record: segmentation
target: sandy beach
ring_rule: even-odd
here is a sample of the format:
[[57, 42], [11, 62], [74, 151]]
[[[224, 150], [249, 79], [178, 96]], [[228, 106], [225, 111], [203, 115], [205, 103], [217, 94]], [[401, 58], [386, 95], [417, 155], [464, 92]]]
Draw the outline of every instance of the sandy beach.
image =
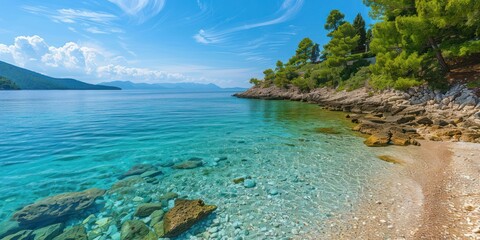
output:
[[[347, 215], [338, 216], [326, 224], [326, 231], [318, 234], [330, 239], [480, 239], [480, 145], [472, 143], [462, 143], [421, 141], [422, 147], [392, 147], [375, 149], [379, 156], [388, 156], [394, 163], [388, 174], [377, 177], [378, 185], [372, 189], [368, 189], [369, 197], [358, 210]], [[318, 235], [314, 234], [302, 237], [310, 239], [318, 239]]]

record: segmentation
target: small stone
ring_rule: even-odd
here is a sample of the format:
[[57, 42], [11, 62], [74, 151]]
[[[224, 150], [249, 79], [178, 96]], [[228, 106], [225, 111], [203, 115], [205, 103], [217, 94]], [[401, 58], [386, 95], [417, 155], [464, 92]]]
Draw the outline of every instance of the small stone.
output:
[[141, 197], [137, 196], [133, 198], [133, 201], [136, 202], [142, 202], [145, 200]]
[[145, 178], [149, 177], [147, 178], [152, 178], [162, 174], [162, 172], [161, 171], [151, 170], [153, 171], [148, 171], [141, 174], [140, 176]]
[[274, 189], [272, 189], [268, 192], [270, 193], [268, 194], [273, 196], [278, 194], [278, 190]]
[[255, 180], [251, 179], [246, 179], [244, 182], [244, 187], [247, 188], [252, 188], [256, 186], [256, 184]]
[[192, 160], [188, 160], [181, 163], [176, 164], [171, 168], [178, 169], [192, 169], [197, 168], [203, 166], [203, 162], [201, 160], [197, 160], [196, 159]]
[[154, 211], [163, 209], [162, 208], [162, 204], [160, 203], [148, 203], [140, 205], [139, 205], [134, 215], [138, 217], [147, 217], [151, 215]]
[[65, 231], [61, 234], [54, 238], [53, 240], [74, 240], [72, 239], [79, 240], [86, 240], [88, 239], [86, 231], [84, 227], [82, 226], [75, 226]]
[[158, 210], [154, 211], [150, 216], [151, 218], [150, 225], [152, 226], [159, 222], [163, 219], [165, 212], [162, 210]]
[[42, 228], [38, 229], [33, 232], [34, 238], [36, 240], [51, 240], [57, 236], [61, 234], [65, 226], [63, 223], [57, 223], [59, 224], [55, 224]]
[[152, 232], [149, 229], [142, 221], [134, 220], [130, 220], [125, 222], [122, 226], [121, 231], [121, 240], [135, 240], [139, 239], [144, 240], [154, 240], [158, 239], [156, 235]]

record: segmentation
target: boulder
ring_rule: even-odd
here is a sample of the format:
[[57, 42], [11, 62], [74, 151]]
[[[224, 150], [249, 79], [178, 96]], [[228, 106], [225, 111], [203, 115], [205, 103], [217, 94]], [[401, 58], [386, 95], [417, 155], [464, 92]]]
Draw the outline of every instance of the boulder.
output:
[[377, 147], [386, 146], [389, 144], [391, 135], [389, 132], [379, 132], [381, 133], [376, 133], [371, 136], [366, 140], [364, 142], [367, 146], [372, 147]]
[[136, 184], [138, 184], [145, 183], [145, 179], [140, 176], [133, 176], [119, 181], [113, 184], [109, 191], [109, 193], [114, 193], [118, 192], [123, 193], [129, 192], [130, 190], [134, 190]]
[[159, 238], [152, 232], [151, 232], [144, 222], [137, 220], [130, 220], [128, 221], [127, 221], [122, 225], [120, 237], [121, 240], [156, 240]]
[[127, 177], [136, 175], [140, 175], [146, 172], [151, 171], [155, 171], [159, 170], [154, 166], [149, 164], [137, 164], [139, 165], [135, 165], [126, 172], [120, 176], [119, 175], [119, 179], [123, 179]]
[[162, 221], [159, 222], [153, 225], [153, 227], [154, 231], [159, 238], [163, 238], [165, 236], [164, 231], [164, 222]]
[[147, 217], [151, 215], [154, 211], [163, 209], [162, 208], [162, 204], [160, 203], [147, 203], [139, 205], [134, 215], [138, 217]]
[[402, 146], [406, 146], [410, 144], [410, 137], [407, 135], [403, 133], [399, 132], [395, 131], [397, 132], [393, 132], [390, 140], [393, 145]]
[[164, 229], [165, 237], [174, 237], [180, 235], [191, 227], [196, 223], [207, 216], [211, 213], [216, 210], [217, 207], [213, 205], [205, 205], [202, 200], [195, 200], [177, 199], [175, 202], [175, 206], [165, 214], [164, 219]]
[[203, 163], [201, 160], [189, 160], [173, 165], [174, 170], [175, 169], [191, 169], [195, 168], [200, 167], [204, 164]]
[[55, 240], [86, 240], [88, 239], [86, 231], [84, 227], [80, 225], [79, 226], [75, 226], [65, 231], [61, 234], [54, 238], [52, 239]]
[[368, 134], [372, 135], [379, 132], [383, 129], [382, 125], [369, 122], [363, 122], [353, 128], [354, 131], [356, 131], [360, 132], [364, 134]]
[[415, 120], [415, 116], [408, 115], [406, 116], [401, 116], [396, 118], [395, 121], [398, 124], [403, 124], [411, 122]]
[[33, 233], [34, 237], [34, 240], [51, 240], [55, 238], [57, 236], [61, 234], [65, 226], [64, 223], [59, 223], [51, 225], [35, 230]]
[[22, 230], [20, 231], [15, 233], [7, 236], [1, 239], [4, 240], [28, 240], [32, 239], [32, 235], [33, 231], [31, 230]]
[[78, 214], [92, 205], [98, 197], [102, 196], [105, 192], [105, 190], [98, 189], [90, 189], [80, 192], [71, 192], [45, 198], [25, 207], [18, 211], [13, 215], [12, 220], [18, 221], [21, 226], [31, 226], [40, 227], [55, 223], [62, 222], [72, 215]]

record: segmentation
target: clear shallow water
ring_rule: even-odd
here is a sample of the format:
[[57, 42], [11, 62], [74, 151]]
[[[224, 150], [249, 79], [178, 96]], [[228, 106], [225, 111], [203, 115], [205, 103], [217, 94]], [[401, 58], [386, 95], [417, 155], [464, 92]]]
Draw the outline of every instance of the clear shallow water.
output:
[[[164, 168], [159, 184], [141, 189], [131, 195], [147, 195], [162, 191], [174, 191], [191, 198], [200, 198], [219, 207], [216, 217], [221, 218], [228, 215], [231, 220], [220, 225], [226, 236], [238, 235], [231, 223], [238, 219], [249, 231], [248, 236], [287, 236], [310, 232], [321, 227], [323, 218], [354, 209], [369, 187], [371, 177], [384, 169], [386, 164], [376, 160], [374, 154], [362, 144], [361, 138], [353, 135], [343, 113], [327, 112], [314, 105], [296, 102], [251, 100], [231, 97], [231, 93], [167, 93], [151, 91], [20, 91], [16, 92], [0, 92], [0, 218], [7, 220], [15, 210], [40, 198], [65, 192], [82, 190], [94, 187], [107, 189], [117, 181], [119, 176], [135, 164], [144, 163], [156, 164], [167, 161], [180, 161], [195, 157], [203, 158], [205, 166], [191, 170], [175, 170]], [[251, 190], [232, 183], [232, 179], [250, 175], [258, 185]], [[341, 134], [323, 134], [314, 132], [318, 127], [333, 127]], [[213, 158], [224, 156], [229, 160], [216, 163]], [[277, 195], [269, 194], [273, 189]], [[101, 217], [109, 214], [100, 212]]]

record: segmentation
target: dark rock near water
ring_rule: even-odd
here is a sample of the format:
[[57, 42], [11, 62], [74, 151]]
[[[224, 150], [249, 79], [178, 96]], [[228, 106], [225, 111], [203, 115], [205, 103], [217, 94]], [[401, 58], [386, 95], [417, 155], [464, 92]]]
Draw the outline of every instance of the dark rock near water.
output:
[[132, 167], [132, 168], [125, 173], [120, 176], [119, 179], [123, 179], [127, 177], [136, 175], [140, 175], [148, 171], [157, 171], [158, 169], [154, 166], [150, 164], [139, 164]]
[[125, 222], [122, 226], [121, 231], [121, 240], [156, 240], [159, 238], [152, 232], [151, 232], [144, 222], [137, 220], [130, 220]]
[[34, 240], [53, 240], [54, 238], [62, 233], [65, 226], [64, 223], [57, 223], [59, 224], [54, 224], [49, 226], [38, 229], [33, 232], [34, 238]]
[[430, 118], [426, 117], [420, 117], [416, 122], [417, 124], [428, 125], [432, 125], [433, 123], [433, 122]]
[[138, 217], [147, 217], [151, 215], [154, 211], [163, 209], [162, 208], [162, 204], [160, 203], [147, 203], [139, 205], [134, 215]]
[[106, 190], [96, 189], [89, 189], [81, 192], [71, 192], [45, 198], [25, 207], [18, 211], [13, 215], [12, 220], [18, 221], [21, 226], [31, 226], [40, 227], [48, 225], [52, 223], [62, 222], [72, 215], [78, 214], [92, 205], [96, 199], [104, 194]]
[[191, 227], [196, 223], [207, 216], [211, 213], [216, 210], [217, 207], [213, 205], [205, 205], [202, 200], [195, 200], [177, 199], [175, 202], [175, 206], [165, 214], [164, 219], [164, 229], [165, 237], [175, 237], [181, 234], [187, 230]]
[[68, 229], [61, 234], [54, 238], [52, 239], [55, 240], [86, 240], [88, 239], [86, 230], [85, 229], [83, 226], [79, 225], [80, 226], [75, 226], [69, 229]]

